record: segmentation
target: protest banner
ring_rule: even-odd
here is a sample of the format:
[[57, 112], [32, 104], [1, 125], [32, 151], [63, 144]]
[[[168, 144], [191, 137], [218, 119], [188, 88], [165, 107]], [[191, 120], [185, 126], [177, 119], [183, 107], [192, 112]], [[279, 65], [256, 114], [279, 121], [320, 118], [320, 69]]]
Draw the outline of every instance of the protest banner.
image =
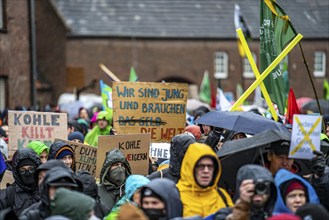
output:
[[96, 170], [97, 148], [92, 146], [75, 142], [56, 138], [55, 141], [62, 141], [66, 143], [73, 148], [75, 156], [75, 159], [76, 171], [83, 170], [85, 170], [95, 177], [96, 171]]
[[10, 184], [14, 183], [13, 173], [11, 171], [7, 170], [6, 170], [4, 174], [0, 183], [0, 189], [4, 189], [7, 188], [7, 184], [12, 185]]
[[179, 83], [166, 83], [144, 82], [113, 82], [113, 94], [113, 125], [118, 134], [143, 133], [151, 133], [151, 142], [170, 142], [173, 136], [184, 132], [186, 117], [186, 106], [188, 90], [188, 85]]
[[150, 157], [160, 158], [169, 159], [170, 159], [170, 143], [151, 143], [150, 150]]
[[100, 174], [104, 161], [106, 157], [106, 153], [113, 149], [117, 148], [123, 153], [130, 165], [133, 174], [139, 174], [146, 175], [148, 174], [149, 158], [150, 134], [138, 134], [116, 135], [106, 135], [98, 137], [97, 161], [96, 172], [96, 177], [99, 178]]
[[16, 150], [20, 148], [26, 147], [29, 142], [37, 140], [42, 142], [50, 147], [51, 143], [54, 141], [55, 137], [65, 139], [67, 138], [67, 114], [65, 113], [38, 112], [33, 111], [8, 111], [9, 138], [9, 158]]
[[322, 116], [302, 115], [295, 114], [293, 118], [292, 134], [289, 153], [289, 158], [312, 159], [310, 158], [314, 157], [313, 151], [315, 150], [320, 151], [320, 140], [321, 128]]

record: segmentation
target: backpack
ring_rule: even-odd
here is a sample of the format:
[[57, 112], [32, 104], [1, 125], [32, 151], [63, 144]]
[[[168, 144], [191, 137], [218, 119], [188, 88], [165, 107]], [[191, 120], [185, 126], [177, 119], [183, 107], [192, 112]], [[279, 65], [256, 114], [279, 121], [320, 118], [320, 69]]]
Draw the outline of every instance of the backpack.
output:
[[229, 207], [225, 194], [222, 192], [220, 188], [217, 188], [217, 190], [225, 205], [225, 207]]

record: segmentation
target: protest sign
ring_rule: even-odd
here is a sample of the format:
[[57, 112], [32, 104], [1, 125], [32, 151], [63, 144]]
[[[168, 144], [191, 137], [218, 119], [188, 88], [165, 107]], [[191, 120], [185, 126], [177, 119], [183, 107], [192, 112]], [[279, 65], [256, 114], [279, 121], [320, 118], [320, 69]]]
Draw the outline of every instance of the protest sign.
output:
[[11, 184], [14, 183], [13, 173], [11, 171], [7, 170], [6, 170], [4, 174], [0, 183], [0, 189], [4, 189], [7, 188], [7, 184]]
[[29, 142], [36, 140], [40, 141], [44, 143], [49, 147], [55, 138], [67, 139], [67, 113], [36, 112], [32, 111], [8, 111], [9, 138], [9, 155], [13, 155], [16, 150], [20, 148], [26, 147]]
[[66, 143], [73, 148], [75, 156], [75, 159], [76, 171], [83, 170], [85, 170], [95, 177], [96, 171], [96, 170], [97, 148], [92, 146], [70, 141], [56, 138], [55, 141], [62, 141]]
[[126, 135], [111, 135], [99, 136], [98, 139], [97, 160], [96, 177], [99, 178], [100, 172], [102, 168], [106, 155], [106, 153], [115, 148], [118, 148], [123, 153], [130, 165], [133, 174], [139, 174], [146, 175], [148, 174], [149, 156], [150, 134], [128, 134]]
[[320, 151], [320, 138], [321, 128], [322, 116], [302, 115], [295, 114], [293, 118], [292, 134], [289, 153], [289, 158], [312, 159], [310, 158], [314, 157], [313, 151], [315, 150]]
[[152, 157], [159, 158], [170, 159], [170, 143], [151, 143], [150, 150], [150, 156]]
[[184, 132], [186, 117], [186, 106], [188, 90], [188, 85], [179, 83], [166, 83], [144, 82], [113, 82], [113, 122], [114, 128], [119, 134], [142, 133], [151, 133], [151, 142], [170, 142], [173, 136]]

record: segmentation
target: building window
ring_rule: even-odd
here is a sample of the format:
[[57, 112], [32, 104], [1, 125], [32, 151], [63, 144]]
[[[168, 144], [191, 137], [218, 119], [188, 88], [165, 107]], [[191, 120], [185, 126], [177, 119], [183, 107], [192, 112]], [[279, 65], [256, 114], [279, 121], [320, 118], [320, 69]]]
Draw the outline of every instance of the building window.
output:
[[5, 15], [4, 17], [5, 9], [5, 3], [4, 1], [6, 0], [0, 0], [0, 30], [1, 30], [5, 29], [5, 25], [4, 27], [5, 21], [4, 21], [5, 19]]
[[320, 51], [316, 51], [314, 55], [314, 76], [317, 77], [324, 77], [325, 75], [326, 60], [326, 56], [325, 52]]
[[0, 112], [2, 112], [6, 107], [6, 78], [1, 78], [0, 76]]
[[215, 71], [214, 78], [219, 79], [226, 79], [228, 76], [228, 56], [226, 52], [216, 52], [215, 55]]
[[[243, 60], [243, 77], [246, 78], [255, 78], [254, 72], [252, 70], [251, 66], [247, 57], [244, 57]], [[252, 52], [252, 55], [255, 62], [257, 65], [257, 58], [256, 54]]]

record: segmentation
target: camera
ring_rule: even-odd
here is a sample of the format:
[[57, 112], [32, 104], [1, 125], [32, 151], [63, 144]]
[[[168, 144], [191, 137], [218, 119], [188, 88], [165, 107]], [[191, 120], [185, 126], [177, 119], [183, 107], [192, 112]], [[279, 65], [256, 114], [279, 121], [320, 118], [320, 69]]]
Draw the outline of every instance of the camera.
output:
[[254, 182], [255, 186], [254, 190], [256, 195], [261, 195], [268, 194], [270, 191], [270, 182], [262, 179], [258, 179]]

